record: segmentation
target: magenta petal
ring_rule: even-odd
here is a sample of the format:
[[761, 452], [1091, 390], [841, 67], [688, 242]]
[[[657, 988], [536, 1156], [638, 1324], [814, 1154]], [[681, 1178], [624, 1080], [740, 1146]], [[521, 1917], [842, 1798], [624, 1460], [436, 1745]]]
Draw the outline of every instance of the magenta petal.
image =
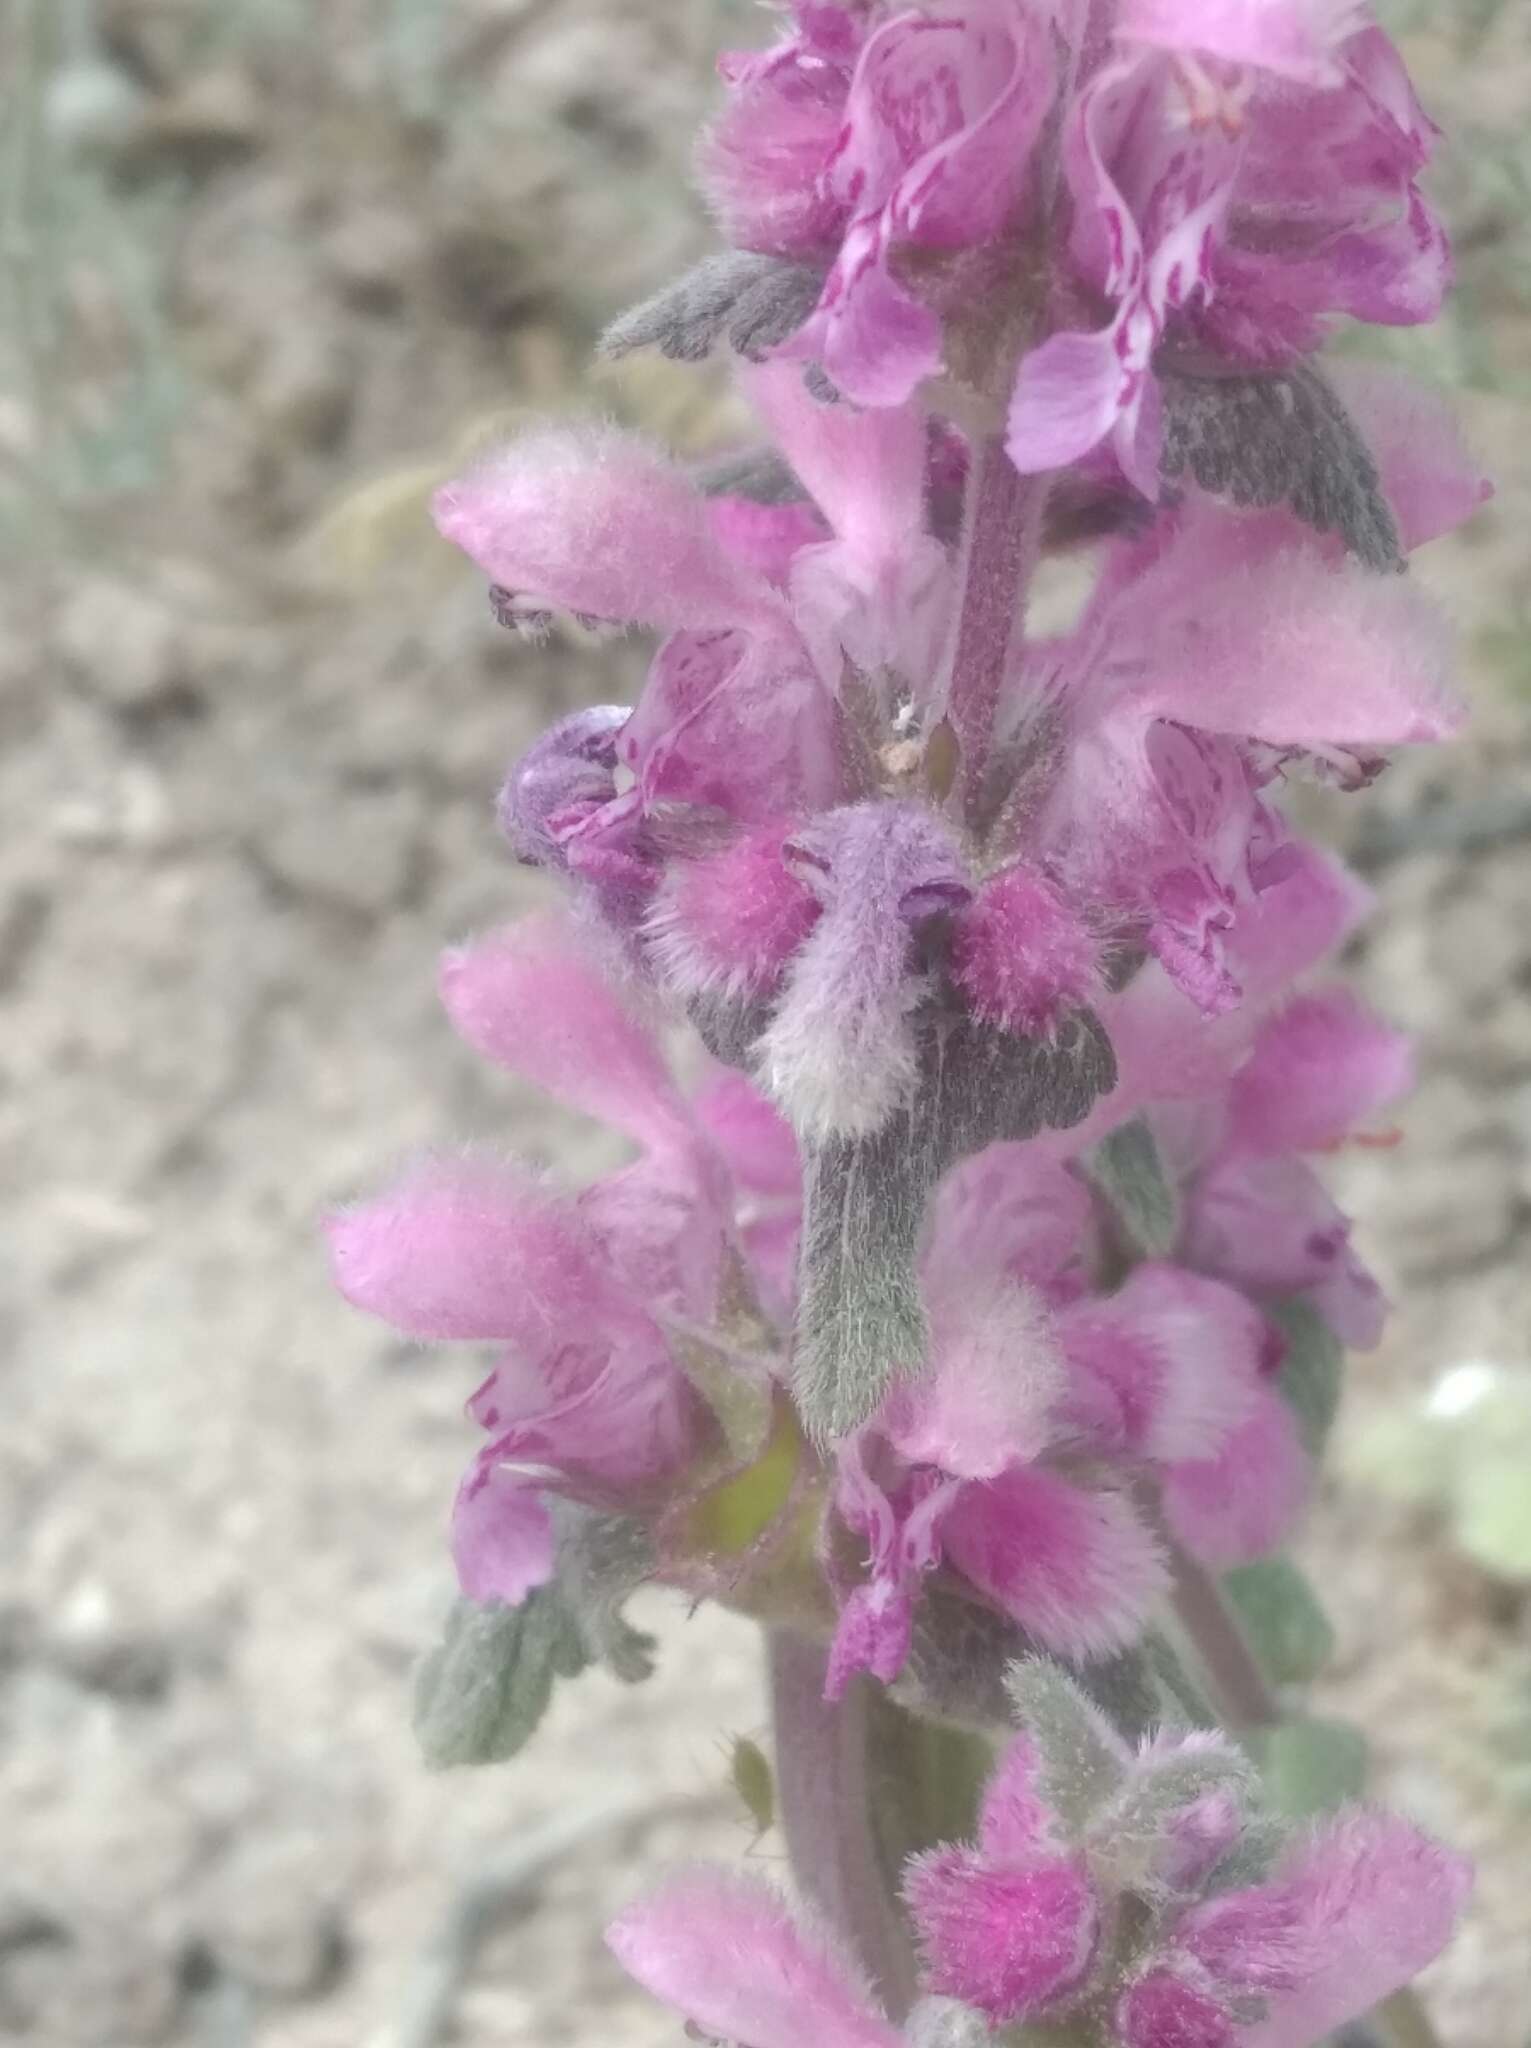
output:
[[908, 403], [923, 380], [941, 367], [941, 324], [938, 316], [895, 281], [887, 266], [886, 230], [881, 220], [864, 219], [851, 224], [819, 305], [796, 335], [776, 352], [783, 360], [818, 364], [835, 387], [855, 404], [873, 407], [898, 407]]
[[1047, 1646], [1070, 1660], [1108, 1655], [1134, 1641], [1150, 1609], [1168, 1588], [1161, 1552], [1125, 1494], [1082, 1488], [1054, 1473], [1027, 1467], [988, 1483], [963, 1485], [946, 1516], [940, 1537], [948, 1560], [982, 1592]]
[[1229, 1106], [1231, 1139], [1237, 1147], [1258, 1153], [1324, 1150], [1339, 1142], [1349, 1131], [1407, 1090], [1412, 1080], [1413, 1058], [1408, 1038], [1386, 1026], [1348, 991], [1336, 989], [1297, 998], [1262, 1027], [1250, 1058], [1234, 1079]]
[[1164, 1474], [1163, 1503], [1166, 1518], [1177, 1539], [1203, 1562], [1221, 1570], [1267, 1555], [1286, 1539], [1306, 1503], [1312, 1482], [1312, 1466], [1303, 1448], [1293, 1411], [1279, 1393], [1265, 1385], [1252, 1391], [1253, 1414], [1233, 1432], [1217, 1456], [1209, 1460], [1171, 1464]]
[[1010, 405], [1006, 445], [1015, 467], [1026, 475], [1058, 470], [1080, 460], [1105, 438], [1141, 392], [1152, 341], [1150, 333], [1140, 343], [1124, 320], [1094, 333], [1061, 333], [1050, 338], [1023, 358]]
[[906, 1867], [903, 1891], [919, 1932], [928, 1989], [978, 2008], [995, 2025], [1007, 2025], [1048, 2008], [1079, 1986], [1089, 1970], [1100, 1930], [1099, 1907], [1083, 1858], [1056, 1856], [1000, 1861], [964, 1847], [942, 1847], [915, 1858]]
[[1104, 1448], [1130, 1451], [1159, 1463], [1215, 1456], [1251, 1412], [1269, 1326], [1243, 1293], [1167, 1262], [1138, 1264], [1115, 1294], [1087, 1298], [1061, 1314], [1058, 1327], [1077, 1381], [1077, 1410]]
[[1128, 1987], [1118, 2004], [1115, 2016], [1117, 2033], [1124, 2048], [1241, 2048], [1247, 2037], [1219, 2001], [1168, 1968], [1151, 1968]]
[[821, 912], [818, 900], [783, 859], [783, 848], [792, 831], [788, 824], [776, 823], [745, 832], [722, 851], [699, 859], [673, 861], [648, 920], [646, 935], [667, 982], [682, 997], [740, 1002], [774, 993], [787, 966], [808, 937]]
[[1253, 65], [1309, 86], [1331, 86], [1344, 76], [1337, 52], [1345, 37], [1366, 19], [1365, 0], [1124, 0], [1117, 18], [1117, 35], [1178, 52], [1201, 52], [1235, 64]]
[[1303, 2048], [1366, 2011], [1416, 1976], [1448, 1943], [1471, 1886], [1470, 1866], [1394, 1814], [1353, 1809], [1320, 1828], [1276, 1874], [1275, 1882], [1294, 1885], [1302, 1897], [1304, 1930], [1318, 1964], [1298, 1987], [1273, 1996], [1269, 2017], [1245, 2030], [1240, 2048]]
[[548, 1513], [524, 1479], [495, 1466], [477, 1463], [462, 1481], [452, 1513], [452, 1550], [461, 1589], [466, 1598], [480, 1604], [520, 1605], [530, 1591], [552, 1579], [555, 1561], [554, 1536]]
[[709, 2037], [766, 2048], [899, 2048], [900, 2035], [876, 2010], [853, 1965], [821, 1934], [803, 1928], [768, 1884], [721, 1869], [698, 1869], [676, 1876], [647, 1899], [625, 1910], [607, 1931], [607, 1942], [627, 1972]]
[[1032, 1737], [1022, 1733], [1010, 1741], [985, 1788], [979, 1823], [979, 1840], [984, 1856], [992, 1861], [1019, 1862], [1050, 1844], [1055, 1818], [1037, 1789], [1042, 1766]]

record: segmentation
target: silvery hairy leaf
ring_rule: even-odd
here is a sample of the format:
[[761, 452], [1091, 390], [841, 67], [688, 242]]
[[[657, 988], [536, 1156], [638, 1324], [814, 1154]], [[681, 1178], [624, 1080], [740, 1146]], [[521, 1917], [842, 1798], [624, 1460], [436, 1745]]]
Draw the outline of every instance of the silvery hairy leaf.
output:
[[653, 1675], [655, 1639], [627, 1622], [622, 1611], [631, 1595], [655, 1574], [656, 1560], [648, 1528], [633, 1517], [593, 1512], [568, 1502], [554, 1502], [552, 1508], [557, 1540], [557, 1589], [573, 1628], [589, 1660], [601, 1664], [622, 1682], [637, 1683]]
[[1317, 531], [1337, 533], [1349, 551], [1366, 566], [1382, 573], [1402, 570], [1403, 558], [1398, 531], [1369, 448], [1334, 391], [1316, 369], [1301, 363], [1284, 370], [1240, 375], [1196, 375], [1177, 368], [1161, 368], [1165, 427], [1162, 473], [1172, 483], [1189, 476], [1204, 490], [1240, 506], [1266, 508], [1284, 505]]
[[1071, 1833], [1120, 1791], [1128, 1776], [1130, 1753], [1111, 1727], [1109, 1720], [1061, 1665], [1045, 1657], [1031, 1657], [1012, 1666], [1005, 1681], [1016, 1721], [1031, 1738], [1040, 1761], [1039, 1793]]
[[1127, 1249], [1140, 1258], [1163, 1258], [1172, 1251], [1180, 1230], [1178, 1197], [1166, 1174], [1153, 1136], [1143, 1119], [1136, 1118], [1114, 1130], [1086, 1156], [1083, 1170], [1107, 1206]]
[[761, 360], [799, 328], [817, 301], [822, 287], [821, 270], [749, 252], [728, 251], [708, 258], [612, 323], [602, 338], [601, 353], [616, 359], [643, 348], [654, 347], [673, 361], [700, 361], [723, 342], [751, 360]]
[[1071, 1129], [1115, 1083], [1116, 1067], [1109, 1039], [1094, 1013], [1079, 1012], [1049, 1041], [1026, 1039], [962, 1015], [932, 1009], [921, 1029], [919, 1083], [911, 1102], [869, 1137], [835, 1136], [805, 1145], [804, 1212], [793, 1390], [808, 1430], [821, 1441], [840, 1437], [866, 1422], [895, 1378], [918, 1370], [925, 1360], [928, 1332], [916, 1267], [930, 1196], [949, 1167], [996, 1141], [1029, 1139], [1045, 1128]]
[[413, 1716], [415, 1731], [427, 1763], [437, 1769], [505, 1761], [517, 1754], [535, 1732], [550, 1701], [555, 1678], [577, 1676], [590, 1660], [555, 1585], [535, 1589], [519, 1606], [482, 1605], [460, 1598], [450, 1611], [441, 1643], [423, 1661], [416, 1675]]

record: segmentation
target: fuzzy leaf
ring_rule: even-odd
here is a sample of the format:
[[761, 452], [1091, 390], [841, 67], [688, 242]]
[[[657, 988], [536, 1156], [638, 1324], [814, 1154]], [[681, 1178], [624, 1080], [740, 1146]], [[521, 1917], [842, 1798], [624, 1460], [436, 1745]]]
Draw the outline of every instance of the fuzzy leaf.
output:
[[1044, 1658], [1032, 1658], [1012, 1666], [1006, 1682], [1017, 1720], [1034, 1741], [1041, 1761], [1038, 1790], [1045, 1804], [1056, 1812], [1067, 1830], [1076, 1830], [1123, 1786], [1129, 1770], [1130, 1756], [1104, 1716], [1062, 1666]]
[[1308, 1579], [1289, 1559], [1277, 1555], [1236, 1568], [1224, 1575], [1223, 1584], [1250, 1647], [1271, 1684], [1307, 1683], [1315, 1678], [1328, 1662], [1334, 1647], [1333, 1631]]
[[1146, 1123], [1139, 1117], [1113, 1130], [1085, 1159], [1085, 1173], [1109, 1205], [1126, 1245], [1140, 1258], [1162, 1258], [1171, 1254], [1179, 1234], [1179, 1207], [1176, 1193], [1165, 1173], [1155, 1141]]
[[460, 1598], [450, 1612], [441, 1644], [425, 1658], [416, 1675], [413, 1725], [428, 1765], [437, 1769], [505, 1761], [517, 1754], [535, 1732], [550, 1702], [555, 1678], [576, 1676], [590, 1661], [555, 1586], [536, 1588], [519, 1606], [478, 1605]]
[[1334, 391], [1313, 368], [1298, 366], [1279, 373], [1202, 377], [1171, 371], [1160, 376], [1164, 400], [1163, 475], [1172, 482], [1190, 475], [1203, 490], [1244, 507], [1287, 507], [1318, 532], [1336, 532], [1353, 555], [1374, 571], [1397, 572], [1404, 566], [1398, 531], [1369, 448]]
[[757, 362], [799, 328], [821, 295], [822, 271], [765, 255], [731, 251], [710, 257], [619, 318], [602, 336], [601, 351], [615, 359], [642, 348], [654, 347], [671, 360], [691, 362], [703, 360], [725, 337], [732, 349]]
[[1304, 1717], [1252, 1735], [1249, 1742], [1260, 1766], [1270, 1804], [1293, 1819], [1305, 1819], [1335, 1810], [1365, 1792], [1369, 1749], [1364, 1734], [1348, 1723], [1330, 1719]]
[[591, 1661], [598, 1662], [624, 1683], [637, 1683], [651, 1676], [654, 1669], [655, 1638], [629, 1625], [621, 1612], [627, 1600], [657, 1569], [651, 1537], [644, 1524], [629, 1516], [596, 1514], [566, 1501], [551, 1504], [557, 1540], [557, 1571], [555, 1586], [576, 1636]]
[[921, 1028], [919, 1082], [912, 1102], [869, 1137], [833, 1137], [806, 1144], [799, 1317], [794, 1362], [794, 1391], [809, 1431], [821, 1440], [837, 1439], [867, 1421], [895, 1379], [918, 1370], [927, 1357], [928, 1329], [915, 1268], [930, 1195], [949, 1167], [996, 1141], [1029, 1139], [1045, 1128], [1071, 1129], [1115, 1083], [1116, 1066], [1109, 1038], [1092, 1012], [1084, 1011], [1067, 1020], [1050, 1043], [1021, 1037], [962, 1016], [931, 1014]]
[[1092, 1814], [1089, 1827], [1090, 1852], [1096, 1868], [1109, 1872], [1112, 1885], [1126, 1890], [1154, 1889], [1156, 1870], [1162, 1861], [1167, 1829], [1171, 1819], [1210, 1792], [1230, 1793], [1241, 1809], [1248, 1806], [1256, 1790], [1256, 1774], [1247, 1757], [1229, 1743], [1149, 1753], [1139, 1759], [1128, 1782], [1115, 1798]]
[[1313, 1306], [1304, 1299], [1292, 1298], [1274, 1305], [1268, 1312], [1286, 1337], [1287, 1347], [1278, 1378], [1279, 1389], [1296, 1414], [1305, 1448], [1316, 1461], [1321, 1458], [1338, 1409], [1342, 1388], [1344, 1359], [1341, 1345]]

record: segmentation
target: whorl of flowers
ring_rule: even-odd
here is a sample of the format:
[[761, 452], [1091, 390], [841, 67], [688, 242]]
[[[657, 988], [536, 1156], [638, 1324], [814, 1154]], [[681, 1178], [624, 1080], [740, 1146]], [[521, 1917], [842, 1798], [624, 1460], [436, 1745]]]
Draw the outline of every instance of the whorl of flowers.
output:
[[[1457, 1865], [1402, 1823], [1358, 1809], [1301, 1835], [1267, 1817], [1248, 1762], [1160, 1683], [1132, 1746], [1060, 1674], [1166, 1664], [1160, 1621], [1177, 1587], [1270, 1557], [1301, 1512], [1333, 1401], [1337, 1347], [1376, 1344], [1386, 1307], [1312, 1161], [1368, 1134], [1410, 1077], [1407, 1047], [1345, 991], [1312, 979], [1366, 910], [1363, 890], [1282, 816], [1282, 787], [1301, 774], [1353, 789], [1458, 723], [1443, 633], [1403, 572], [1409, 553], [1469, 514], [1484, 490], [1434, 402], [1385, 376], [1315, 360], [1337, 321], [1427, 321], [1449, 281], [1446, 238], [1417, 184], [1435, 137], [1391, 45], [1358, 0], [795, 0], [774, 46], [723, 60], [727, 102], [702, 144], [700, 169], [728, 248], [616, 324], [607, 346], [731, 357], [761, 445], [694, 472], [617, 431], [550, 427], [490, 456], [438, 495], [437, 522], [485, 573], [501, 620], [534, 631], [554, 613], [659, 636], [640, 701], [566, 716], [509, 772], [498, 814], [515, 854], [556, 879], [564, 907], [447, 956], [441, 995], [471, 1045], [632, 1141], [634, 1163], [572, 1194], [488, 1153], [437, 1157], [332, 1224], [334, 1266], [346, 1296], [413, 1335], [503, 1347], [468, 1408], [484, 1439], [458, 1495], [452, 1540], [466, 1608], [422, 1690], [446, 1758], [516, 1747], [557, 1673], [600, 1655], [636, 1677], [648, 1660], [620, 1605], [646, 1579], [721, 1598], [820, 1649], [828, 1701], [881, 1684], [915, 1717], [997, 1730], [1005, 1678], [1046, 1692], [1093, 1759], [1086, 1797], [1032, 1728], [999, 1763], [970, 1844], [917, 1854], [888, 1910], [919, 1938], [919, 2002], [884, 1978], [880, 2008], [829, 1944], [753, 1885], [686, 1881], [620, 1923], [618, 1953], [707, 2032], [750, 2048], [961, 2042], [967, 2023], [1058, 2022], [1054, 2039], [1153, 2048], [1302, 2048], [1409, 1977], [1444, 1941], [1461, 1887]], [[1090, 550], [1094, 586], [1067, 631], [1025, 631], [1026, 588], [1045, 559]], [[495, 1732], [508, 1687], [473, 1663], [511, 1646], [542, 1692]], [[699, 1079], [674, 1078], [658, 1027], [684, 1014], [708, 1050]]]

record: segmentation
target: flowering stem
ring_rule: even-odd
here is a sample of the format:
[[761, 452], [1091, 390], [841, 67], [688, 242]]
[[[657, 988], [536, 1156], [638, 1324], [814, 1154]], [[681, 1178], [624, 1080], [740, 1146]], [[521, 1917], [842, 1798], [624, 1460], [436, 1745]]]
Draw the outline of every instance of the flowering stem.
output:
[[1172, 1603], [1179, 1622], [1204, 1671], [1221, 1717], [1233, 1731], [1242, 1732], [1275, 1725], [1281, 1718], [1281, 1705], [1250, 1649], [1212, 1574], [1178, 1544], [1171, 1544], [1174, 1575]]
[[848, 1941], [890, 2013], [900, 2018], [912, 2002], [916, 1988], [911, 1943], [879, 1851], [873, 1820], [869, 1763], [870, 1681], [858, 1676], [838, 1704], [823, 1698], [827, 1659], [825, 1648], [804, 1636], [778, 1629], [769, 1635], [769, 1662], [776, 1755], [778, 1812], [794, 1876], [801, 1891]]
[[1036, 557], [1049, 480], [1020, 474], [1010, 460], [1001, 437], [987, 438], [976, 457], [969, 491], [961, 589], [946, 711], [959, 742], [964, 800], [969, 819], [982, 815], [994, 725], [1008, 665], [1008, 660]]

